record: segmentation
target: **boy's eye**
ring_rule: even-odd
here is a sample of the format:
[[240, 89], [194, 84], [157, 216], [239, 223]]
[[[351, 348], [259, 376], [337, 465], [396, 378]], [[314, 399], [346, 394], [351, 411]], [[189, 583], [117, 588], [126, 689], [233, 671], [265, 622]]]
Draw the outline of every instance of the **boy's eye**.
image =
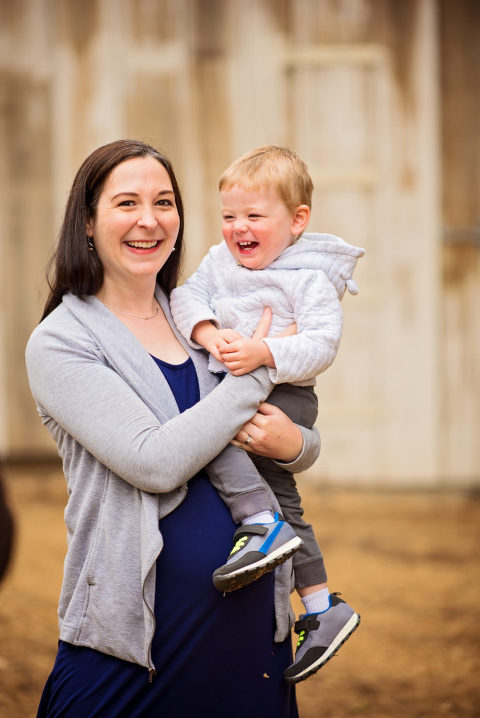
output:
[[262, 216], [258, 214], [251, 214], [250, 213], [249, 218], [254, 219], [260, 218]]
[[231, 215], [223, 215], [223, 220], [226, 221], [230, 221], [234, 219], [235, 218]]

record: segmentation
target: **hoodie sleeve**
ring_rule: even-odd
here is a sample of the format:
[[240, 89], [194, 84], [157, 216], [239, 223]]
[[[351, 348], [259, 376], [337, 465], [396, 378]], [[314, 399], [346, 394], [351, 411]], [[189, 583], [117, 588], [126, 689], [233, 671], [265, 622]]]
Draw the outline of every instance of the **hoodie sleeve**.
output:
[[275, 383], [297, 382], [314, 377], [328, 368], [335, 358], [340, 342], [342, 330], [342, 310], [337, 291], [325, 274], [321, 270], [312, 272], [298, 272], [298, 278], [293, 282], [292, 299], [294, 319], [297, 325], [297, 334], [289, 337], [269, 337], [265, 339], [275, 361], [275, 368], [269, 369], [270, 378]]
[[319, 433], [315, 426], [310, 429], [301, 425], [297, 425], [302, 434], [303, 440], [303, 445], [302, 450], [298, 456], [291, 462], [285, 462], [274, 460], [278, 465], [294, 474], [300, 473], [310, 468], [319, 456], [321, 448], [321, 441]]
[[220, 328], [219, 323], [210, 306], [211, 268], [212, 259], [210, 252], [204, 258], [195, 272], [183, 284], [172, 291], [170, 299], [170, 306], [173, 318], [178, 329], [190, 345], [195, 348], [201, 348], [199, 344], [192, 340], [191, 333], [198, 322], [211, 320], [216, 327]]
[[256, 411], [259, 403], [265, 400], [272, 388], [266, 370], [262, 368], [242, 377], [228, 376], [203, 399], [186, 411], [162, 422], [152, 412], [132, 387], [106, 364], [98, 348], [88, 337], [68, 335], [61, 331], [46, 331], [38, 327], [27, 344], [26, 361], [30, 386], [43, 422], [54, 438], [65, 461], [69, 461], [69, 436], [105, 466], [139, 489], [154, 493], [166, 493], [182, 485], [217, 455]]

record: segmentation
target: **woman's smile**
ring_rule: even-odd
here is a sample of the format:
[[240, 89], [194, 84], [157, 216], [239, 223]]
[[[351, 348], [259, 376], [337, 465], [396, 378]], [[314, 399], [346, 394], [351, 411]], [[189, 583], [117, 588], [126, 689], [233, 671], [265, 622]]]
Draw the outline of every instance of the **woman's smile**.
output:
[[136, 253], [150, 253], [155, 251], [159, 247], [162, 240], [129, 240], [124, 243]]

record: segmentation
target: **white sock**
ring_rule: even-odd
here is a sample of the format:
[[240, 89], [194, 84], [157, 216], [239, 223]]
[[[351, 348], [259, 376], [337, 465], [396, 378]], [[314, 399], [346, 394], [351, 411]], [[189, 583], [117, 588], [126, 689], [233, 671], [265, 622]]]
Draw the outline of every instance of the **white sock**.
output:
[[307, 613], [317, 613], [325, 611], [330, 607], [329, 592], [328, 587], [302, 597], [301, 599]]
[[274, 517], [272, 511], [266, 510], [249, 516], [242, 521], [242, 525], [248, 524], [265, 523], [274, 523]]

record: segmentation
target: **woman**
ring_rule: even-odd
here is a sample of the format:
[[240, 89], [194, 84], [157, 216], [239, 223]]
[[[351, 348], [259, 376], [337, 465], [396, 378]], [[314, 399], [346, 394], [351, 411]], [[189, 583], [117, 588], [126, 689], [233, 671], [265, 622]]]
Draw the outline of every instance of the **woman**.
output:
[[168, 297], [177, 280], [182, 247], [183, 213], [181, 197], [170, 162], [153, 148], [128, 139], [100, 147], [85, 160], [73, 183], [53, 263], [54, 273], [43, 319], [29, 340], [26, 354], [29, 379], [41, 418], [56, 441], [63, 462], [69, 497], [65, 513], [68, 543], [59, 607], [60, 641], [55, 666], [45, 688], [39, 710], [39, 716], [171, 717], [238, 718], [245, 715], [293, 718], [297, 714], [293, 690], [283, 683], [282, 672], [291, 660], [288, 601], [289, 564], [265, 577], [250, 586], [224, 598], [212, 585], [211, 572], [223, 562], [235, 527], [229, 513], [202, 469], [235, 437], [244, 442], [249, 432], [256, 452], [288, 462], [292, 471], [305, 469], [318, 455], [318, 435], [293, 425], [279, 410], [257, 409], [272, 388], [264, 368], [243, 377], [227, 376], [219, 386], [208, 371], [204, 354], [189, 349], [172, 324]]

